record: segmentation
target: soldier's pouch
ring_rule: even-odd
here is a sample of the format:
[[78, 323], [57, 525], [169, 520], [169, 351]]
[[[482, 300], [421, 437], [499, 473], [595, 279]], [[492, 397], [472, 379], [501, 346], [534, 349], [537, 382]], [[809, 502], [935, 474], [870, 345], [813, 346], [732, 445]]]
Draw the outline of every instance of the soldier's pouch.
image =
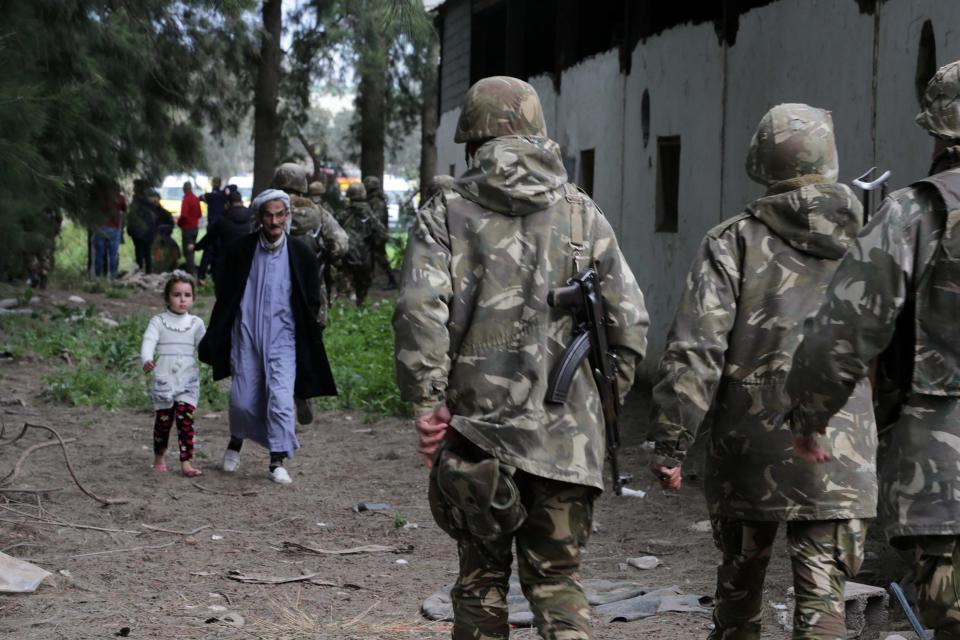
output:
[[433, 516], [439, 527], [455, 539], [470, 538], [484, 540], [492, 540], [512, 533], [520, 527], [526, 518], [526, 510], [521, 501], [517, 485], [513, 477], [514, 469], [491, 457], [478, 460], [467, 459], [444, 445], [436, 455], [430, 476], [429, 491], [429, 502]]

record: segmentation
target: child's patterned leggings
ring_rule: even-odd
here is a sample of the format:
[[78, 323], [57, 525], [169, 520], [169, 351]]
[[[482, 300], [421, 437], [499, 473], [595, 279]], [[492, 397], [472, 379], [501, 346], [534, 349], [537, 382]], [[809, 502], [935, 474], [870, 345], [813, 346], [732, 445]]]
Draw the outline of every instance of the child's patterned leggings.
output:
[[194, 447], [194, 416], [195, 406], [184, 402], [176, 402], [173, 407], [166, 409], [156, 409], [156, 415], [154, 433], [154, 455], [159, 455], [166, 451], [172, 425], [175, 420], [177, 427], [181, 462], [192, 460]]

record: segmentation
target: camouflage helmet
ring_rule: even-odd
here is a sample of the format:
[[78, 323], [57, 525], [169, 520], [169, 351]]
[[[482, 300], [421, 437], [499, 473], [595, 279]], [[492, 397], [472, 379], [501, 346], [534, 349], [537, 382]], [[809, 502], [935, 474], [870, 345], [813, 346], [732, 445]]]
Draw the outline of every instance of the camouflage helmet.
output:
[[927, 85], [922, 100], [922, 109], [915, 119], [917, 123], [935, 137], [947, 139], [960, 139], [960, 61], [954, 61], [940, 68]]
[[782, 104], [774, 107], [763, 116], [751, 141], [746, 163], [746, 170], [751, 179], [765, 185], [772, 185], [782, 181], [806, 175], [819, 175], [836, 182], [838, 174], [838, 158], [831, 112], [803, 104]]
[[346, 196], [352, 201], [362, 201], [366, 200], [366, 190], [363, 184], [358, 182], [350, 184], [346, 192]]
[[522, 135], [546, 137], [547, 133], [542, 107], [535, 89], [528, 83], [513, 77], [503, 76], [495, 76], [482, 79], [471, 86], [466, 95], [462, 111], [458, 121], [454, 139], [455, 143], [475, 142], [508, 135]]
[[371, 193], [376, 192], [381, 190], [381, 183], [380, 179], [376, 176], [369, 175], [364, 177], [362, 181], [367, 193]]
[[323, 182], [318, 180], [319, 181], [314, 181], [309, 184], [308, 195], [313, 196], [320, 196], [325, 194], [326, 188]]
[[272, 188], [279, 189], [285, 191], [291, 191], [302, 194], [308, 192], [307, 179], [305, 170], [299, 164], [293, 163], [282, 163], [276, 170], [271, 185]]

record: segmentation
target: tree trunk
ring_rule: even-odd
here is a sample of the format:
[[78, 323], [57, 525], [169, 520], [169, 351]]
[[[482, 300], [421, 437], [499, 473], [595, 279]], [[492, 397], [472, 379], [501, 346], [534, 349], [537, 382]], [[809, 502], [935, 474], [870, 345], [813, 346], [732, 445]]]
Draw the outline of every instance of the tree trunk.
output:
[[360, 51], [359, 62], [360, 80], [358, 90], [358, 96], [361, 133], [360, 137], [361, 147], [360, 169], [362, 176], [377, 176], [382, 182], [385, 162], [385, 141], [386, 129], [385, 114], [387, 82], [387, 45], [382, 22], [372, 3], [365, 2], [356, 4], [358, 9], [357, 18], [361, 25], [364, 36], [364, 45]]
[[436, 139], [438, 123], [438, 70], [440, 51], [440, 44], [439, 39], [435, 34], [430, 42], [429, 60], [425, 67], [421, 81], [423, 96], [423, 102], [421, 116], [420, 194], [420, 202], [423, 203], [433, 194], [434, 178], [437, 172], [437, 152]]
[[280, 46], [282, 15], [282, 7], [281, 0], [265, 0], [262, 7], [263, 27], [260, 56], [254, 96], [254, 178], [253, 193], [256, 194], [268, 187], [271, 181], [275, 167], [277, 146], [279, 134], [279, 120], [277, 112], [278, 92], [281, 68], [281, 51]]

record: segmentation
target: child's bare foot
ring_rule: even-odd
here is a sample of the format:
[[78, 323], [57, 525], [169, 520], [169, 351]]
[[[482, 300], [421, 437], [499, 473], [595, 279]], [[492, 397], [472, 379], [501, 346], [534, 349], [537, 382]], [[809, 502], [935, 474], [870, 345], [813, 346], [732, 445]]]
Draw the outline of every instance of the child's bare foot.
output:
[[167, 472], [167, 467], [165, 463], [164, 456], [163, 454], [156, 454], [152, 469], [158, 472]]
[[181, 465], [182, 474], [186, 477], [197, 477], [203, 475], [201, 470], [194, 467], [193, 466], [191, 461], [183, 461]]

